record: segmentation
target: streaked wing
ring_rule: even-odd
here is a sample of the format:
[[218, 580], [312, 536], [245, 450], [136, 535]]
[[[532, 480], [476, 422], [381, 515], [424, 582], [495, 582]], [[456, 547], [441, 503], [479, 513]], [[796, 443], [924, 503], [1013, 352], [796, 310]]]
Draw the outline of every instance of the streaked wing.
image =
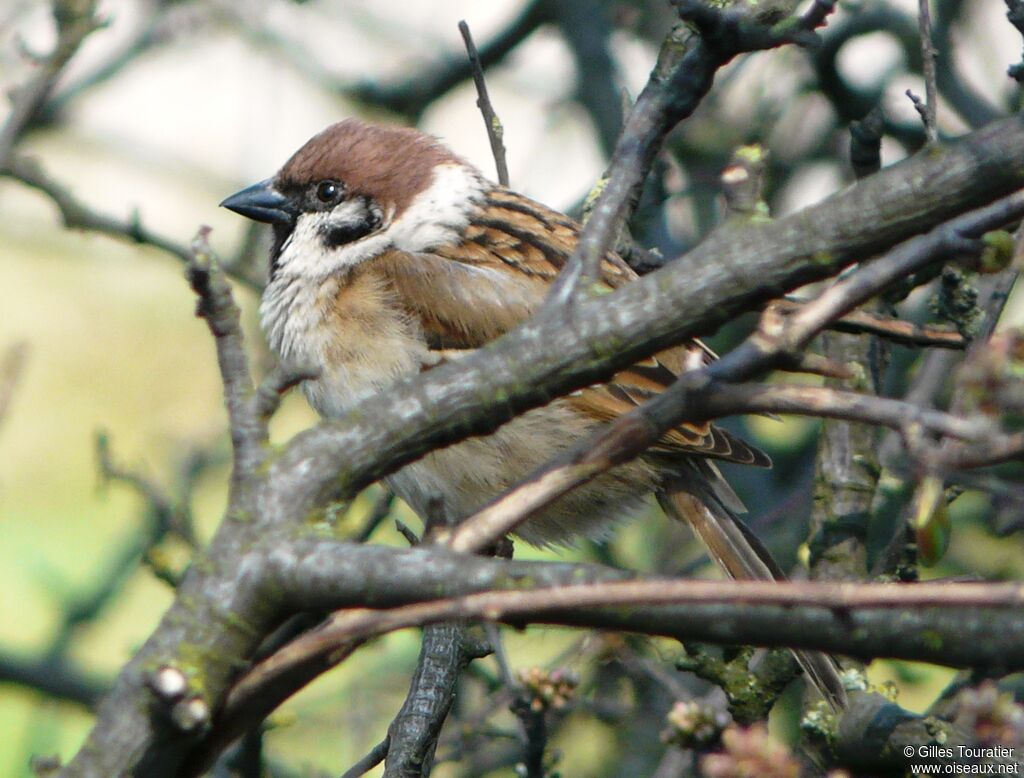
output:
[[[661, 360], [680, 361], [680, 351], [685, 351], [685, 347], [677, 347], [617, 373], [609, 383], [586, 388], [566, 398], [579, 411], [599, 421], [610, 421], [634, 409], [667, 388], [675, 380], [676, 374], [667, 368]], [[709, 422], [698, 423], [683, 423], [663, 435], [649, 451], [671, 456], [691, 453], [732, 462], [770, 468], [772, 462], [767, 455], [728, 432]], [[700, 346], [694, 345], [691, 350], [701, 350]]]
[[[499, 186], [488, 192], [486, 206], [465, 230], [461, 244], [442, 246], [432, 253], [411, 255], [395, 251], [374, 261], [385, 272], [411, 315], [418, 319], [439, 363], [452, 357], [451, 350], [477, 348], [501, 335], [529, 317], [542, 303], [552, 282], [569, 259], [578, 239], [580, 226], [568, 217]], [[586, 388], [565, 399], [595, 421], [609, 421], [629, 411], [666, 389], [687, 366], [706, 363], [717, 357], [709, 347], [696, 340], [687, 345], [666, 350], [615, 375], [609, 383]], [[757, 466], [770, 466], [769, 457], [712, 424], [684, 424], [666, 433], [651, 451], [668, 455], [691, 453]], [[638, 277], [618, 255], [609, 252], [602, 265], [602, 280], [611, 290]]]
[[[482, 267], [510, 267], [528, 277], [551, 282], [563, 268], [574, 250], [579, 237], [580, 225], [568, 217], [541, 204], [501, 187], [496, 187], [488, 192], [485, 206], [466, 229], [462, 245], [440, 248], [437, 253], [449, 259]], [[616, 253], [608, 252], [602, 264], [602, 279], [609, 288], [616, 288], [638, 276]]]

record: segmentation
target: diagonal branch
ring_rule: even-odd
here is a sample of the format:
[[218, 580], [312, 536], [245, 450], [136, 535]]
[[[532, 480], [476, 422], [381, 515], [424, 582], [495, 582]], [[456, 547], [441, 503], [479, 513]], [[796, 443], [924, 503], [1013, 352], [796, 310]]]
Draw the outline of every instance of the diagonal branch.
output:
[[673, 0], [681, 19], [694, 25], [699, 35], [683, 24], [678, 26], [664, 41], [655, 67], [627, 120], [614, 152], [603, 186], [571, 259], [549, 296], [547, 308], [557, 310], [599, 278], [601, 262], [635, 207], [644, 181], [667, 133], [695, 110], [712, 86], [715, 73], [738, 54], [771, 48], [794, 42], [807, 43], [816, 36], [806, 25], [819, 26], [826, 16], [816, 9], [832, 6], [825, 0], [816, 4], [806, 18], [771, 27], [732, 9], [720, 10], [697, 0]]
[[482, 114], [495, 163], [498, 181], [503, 186], [509, 186], [509, 176], [503, 139], [504, 128], [493, 107], [488, 92], [480, 58], [467, 23], [463, 19], [458, 26], [466, 47], [478, 96], [477, 104]]
[[[925, 418], [906, 403], [826, 390], [802, 392], [791, 388], [788, 397], [781, 387], [777, 398], [754, 387], [724, 387], [722, 382], [742, 380], [776, 366], [780, 357], [801, 351], [821, 330], [896, 281], [926, 265], [965, 249], [980, 253], [981, 243], [967, 241], [1024, 214], [1024, 193], [1017, 193], [983, 210], [968, 214], [913, 240], [840, 281], [781, 321], [774, 321], [769, 308], [760, 329], [734, 351], [702, 369], [690, 371], [665, 392], [558, 457], [530, 479], [452, 530], [449, 542], [453, 549], [464, 551], [480, 549], [500, 538], [535, 512], [582, 483], [639, 455], [666, 431], [684, 421], [696, 421], [722, 414], [749, 412], [796, 412], [840, 418], [844, 416], [900, 428], [913, 418]], [[975, 428], [974, 435], [987, 435], [991, 430]]]
[[[191, 260], [192, 254], [190, 248], [148, 229], [137, 216], [127, 219], [121, 219], [98, 212], [75, 197], [68, 188], [51, 178], [36, 160], [22, 156], [14, 156], [5, 162], [0, 159], [0, 176], [11, 178], [46, 195], [57, 207], [65, 227], [99, 233], [117, 239], [154, 247], [169, 254], [186, 263]], [[253, 289], [260, 289], [263, 285], [262, 274], [253, 268], [240, 266], [232, 262], [229, 268], [233, 277]]]
[[53, 4], [53, 15], [57, 30], [57, 40], [52, 52], [40, 62], [38, 71], [24, 84], [14, 91], [11, 109], [0, 131], [0, 168], [5, 167], [16, 145], [26, 129], [43, 107], [65, 65], [69, 62], [89, 35], [103, 26], [103, 22], [96, 16], [96, 0], [77, 2], [73, 0], [56, 0]]

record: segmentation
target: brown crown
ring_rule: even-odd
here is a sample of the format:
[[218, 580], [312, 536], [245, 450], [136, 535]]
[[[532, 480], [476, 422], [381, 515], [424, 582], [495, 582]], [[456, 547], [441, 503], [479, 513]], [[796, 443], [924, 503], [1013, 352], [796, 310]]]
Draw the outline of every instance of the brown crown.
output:
[[312, 138], [291, 157], [278, 174], [277, 181], [282, 186], [301, 186], [327, 179], [342, 181], [352, 193], [371, 197], [384, 206], [393, 205], [398, 215], [406, 208], [414, 197], [430, 185], [434, 167], [441, 163], [462, 161], [435, 139], [414, 129], [370, 124], [357, 119], [346, 119], [327, 128]]

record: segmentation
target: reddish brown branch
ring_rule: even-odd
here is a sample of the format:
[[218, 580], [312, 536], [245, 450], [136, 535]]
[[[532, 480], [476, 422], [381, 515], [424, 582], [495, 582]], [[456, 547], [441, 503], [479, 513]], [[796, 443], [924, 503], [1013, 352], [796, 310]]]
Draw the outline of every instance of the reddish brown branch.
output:
[[821, 608], [849, 613], [858, 609], [977, 608], [1019, 609], [1024, 603], [1024, 584], [952, 583], [905, 584], [721, 581], [667, 579], [622, 581], [517, 591], [491, 591], [384, 610], [345, 611], [334, 614], [325, 625], [299, 638], [249, 672], [231, 694], [243, 697], [289, 671], [336, 652], [345, 655], [366, 640], [396, 630], [440, 621], [463, 620], [507, 621], [521, 626], [524, 621], [548, 621], [551, 614], [577, 611], [578, 617], [564, 623], [600, 625], [599, 621], [590, 621], [581, 609], [676, 605], [744, 605], [754, 607]]
[[[928, 325], [920, 325], [907, 321], [883, 316], [860, 310], [855, 310], [841, 317], [830, 324], [826, 329], [854, 334], [865, 334], [877, 336], [901, 345], [955, 349], [965, 349], [967, 344], [966, 338], [954, 330]], [[784, 314], [789, 314], [798, 310], [805, 302], [787, 299], [773, 302], [770, 306]]]

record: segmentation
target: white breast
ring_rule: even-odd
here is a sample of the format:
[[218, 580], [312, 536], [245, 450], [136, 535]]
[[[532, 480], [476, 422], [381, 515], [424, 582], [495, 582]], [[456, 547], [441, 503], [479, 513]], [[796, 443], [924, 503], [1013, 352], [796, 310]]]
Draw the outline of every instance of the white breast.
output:
[[415, 323], [395, 304], [385, 284], [371, 272], [340, 274], [317, 280], [281, 275], [275, 277], [265, 291], [260, 310], [261, 322], [269, 344], [284, 364], [313, 368], [320, 378], [303, 382], [302, 389], [312, 406], [324, 417], [341, 416], [362, 399], [380, 392], [400, 377], [417, 372], [428, 358], [427, 348]]

